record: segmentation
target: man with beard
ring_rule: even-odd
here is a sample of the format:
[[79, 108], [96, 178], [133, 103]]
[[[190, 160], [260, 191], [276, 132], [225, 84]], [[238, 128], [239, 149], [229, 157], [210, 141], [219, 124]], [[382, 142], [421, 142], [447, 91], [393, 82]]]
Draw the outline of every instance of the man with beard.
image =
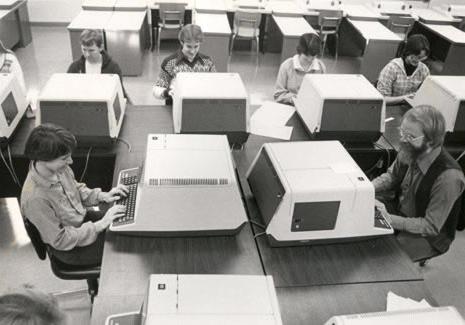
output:
[[378, 200], [375, 205], [398, 233], [398, 239], [407, 252], [414, 261], [445, 253], [448, 249], [455, 236], [455, 231], [461, 210], [461, 195], [465, 186], [465, 181], [463, 173], [459, 165], [447, 152], [443, 147], [445, 132], [445, 121], [443, 115], [432, 106], [418, 106], [410, 110], [404, 115], [400, 128], [400, 149], [396, 159], [386, 172], [372, 181], [378, 198], [386, 203], [386, 206]]

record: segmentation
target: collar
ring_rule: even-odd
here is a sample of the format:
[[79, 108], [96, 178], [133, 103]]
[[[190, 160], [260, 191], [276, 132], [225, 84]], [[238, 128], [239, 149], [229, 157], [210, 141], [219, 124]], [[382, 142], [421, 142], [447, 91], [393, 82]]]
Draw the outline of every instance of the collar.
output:
[[439, 146], [435, 148], [430, 152], [417, 158], [416, 162], [420, 170], [423, 174], [427, 174], [426, 173], [432, 164], [436, 159], [439, 155], [441, 151], [441, 146]]
[[403, 59], [400, 57], [398, 58], [393, 59], [393, 61], [402, 71], [407, 77], [412, 77], [414, 75], [419, 71], [421, 64], [424, 64], [421, 62], [420, 61], [413, 73], [409, 76], [407, 76], [407, 74], [405, 68]]
[[299, 59], [299, 55], [297, 54], [292, 57], [294, 69], [306, 73], [312, 71], [319, 71], [320, 69], [317, 58], [314, 58], [307, 70], [304, 69], [301, 64]]
[[175, 53], [177, 53], [176, 60], [177, 65], [183, 61], [188, 64], [191, 65], [195, 64], [197, 62], [195, 61], [199, 61], [203, 64], [205, 63], [200, 53], [198, 52], [196, 56], [194, 58], [192, 62], [191, 62], [186, 58], [182, 52], [182, 49], [180, 49]]
[[[102, 68], [103, 68], [110, 62], [111, 58], [106, 52], [107, 51], [103, 50], [100, 52], [102, 56], [102, 60], [101, 65], [102, 63]], [[86, 61], [86, 60], [84, 56], [85, 55], [81, 55], [80, 61], [81, 59], [81, 64], [85, 65]]]
[[52, 181], [45, 178], [38, 173], [34, 165], [34, 163], [32, 160], [29, 167], [29, 172], [31, 175], [31, 179], [37, 184], [42, 187], [49, 188], [50, 188], [55, 185], [60, 181], [58, 180], [56, 181]]

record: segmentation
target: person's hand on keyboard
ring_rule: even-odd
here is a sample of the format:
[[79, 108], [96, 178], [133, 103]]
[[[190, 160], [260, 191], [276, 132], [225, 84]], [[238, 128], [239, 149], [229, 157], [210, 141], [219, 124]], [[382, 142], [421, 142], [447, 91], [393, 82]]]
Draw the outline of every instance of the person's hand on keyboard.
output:
[[380, 201], [375, 199], [375, 208], [379, 211], [380, 211], [383, 217], [390, 223], [391, 221], [390, 215], [387, 210], [385, 206], [385, 204]]
[[99, 197], [100, 201], [108, 203], [111, 203], [118, 200], [122, 197], [126, 197], [129, 191], [127, 187], [121, 184], [116, 187], [115, 187], [108, 192], [100, 192]]
[[107, 211], [101, 220], [100, 220], [94, 223], [97, 228], [97, 232], [100, 232], [109, 227], [113, 220], [124, 216], [126, 211], [126, 207], [122, 205], [114, 205], [114, 206], [107, 210]]

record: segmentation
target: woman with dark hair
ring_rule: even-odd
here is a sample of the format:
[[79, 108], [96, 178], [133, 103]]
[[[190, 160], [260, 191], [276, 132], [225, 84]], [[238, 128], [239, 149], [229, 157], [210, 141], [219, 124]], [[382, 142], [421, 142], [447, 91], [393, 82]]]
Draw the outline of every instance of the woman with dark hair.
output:
[[426, 37], [420, 34], [416, 34], [410, 36], [407, 40], [402, 51], [401, 57], [391, 60], [381, 71], [378, 79], [377, 88], [385, 98], [387, 104], [397, 104], [403, 102], [407, 97], [411, 97], [418, 89], [426, 78], [430, 73], [428, 67], [422, 62], [428, 57], [430, 49], [429, 43]]
[[74, 135], [64, 128], [51, 124], [44, 124], [33, 129], [26, 142], [25, 149], [25, 154], [31, 161], [28, 174], [22, 189], [21, 198], [21, 207], [22, 215], [30, 221], [39, 231], [42, 241], [49, 245], [51, 253], [58, 259], [66, 264], [92, 266], [100, 265], [103, 252], [104, 232], [114, 219], [125, 215], [125, 207], [121, 205], [114, 205], [105, 214], [88, 208], [95, 206], [102, 202], [111, 203], [127, 195], [127, 188], [121, 185], [108, 192], [102, 192], [100, 188], [89, 189], [86, 184], [77, 182], [69, 165], [73, 163], [71, 155], [77, 144]]
[[326, 68], [322, 61], [316, 57], [320, 55], [321, 43], [320, 39], [317, 34], [308, 33], [301, 36], [296, 50], [297, 54], [283, 62], [280, 67], [277, 78], [275, 87], [274, 98], [277, 102], [290, 105], [294, 105], [294, 100], [297, 94], [305, 74], [310, 73], [326, 73]]

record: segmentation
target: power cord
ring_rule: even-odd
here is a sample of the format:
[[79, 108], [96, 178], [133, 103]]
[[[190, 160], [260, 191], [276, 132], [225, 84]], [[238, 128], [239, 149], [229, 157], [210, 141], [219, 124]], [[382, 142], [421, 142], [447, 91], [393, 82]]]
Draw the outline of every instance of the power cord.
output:
[[249, 220], [249, 222], [263, 229], [266, 229], [266, 225], [265, 227], [264, 225], [253, 220]]
[[131, 153], [132, 149], [132, 147], [129, 142], [121, 138], [116, 138], [116, 140], [121, 142], [125, 144], [128, 148], [128, 152]]
[[88, 164], [91, 152], [93, 148], [94, 147], [90, 147], [87, 154], [84, 169], [79, 179], [79, 182], [82, 182], [83, 180], [88, 167]]
[[18, 178], [13, 165], [12, 160], [11, 153], [9, 145], [6, 146], [7, 150], [9, 163], [6, 159], [3, 153], [3, 151], [4, 150], [0, 149], [0, 155], [2, 160], [4, 164], [11, 176], [14, 182], [17, 186], [21, 188], [21, 183]]

